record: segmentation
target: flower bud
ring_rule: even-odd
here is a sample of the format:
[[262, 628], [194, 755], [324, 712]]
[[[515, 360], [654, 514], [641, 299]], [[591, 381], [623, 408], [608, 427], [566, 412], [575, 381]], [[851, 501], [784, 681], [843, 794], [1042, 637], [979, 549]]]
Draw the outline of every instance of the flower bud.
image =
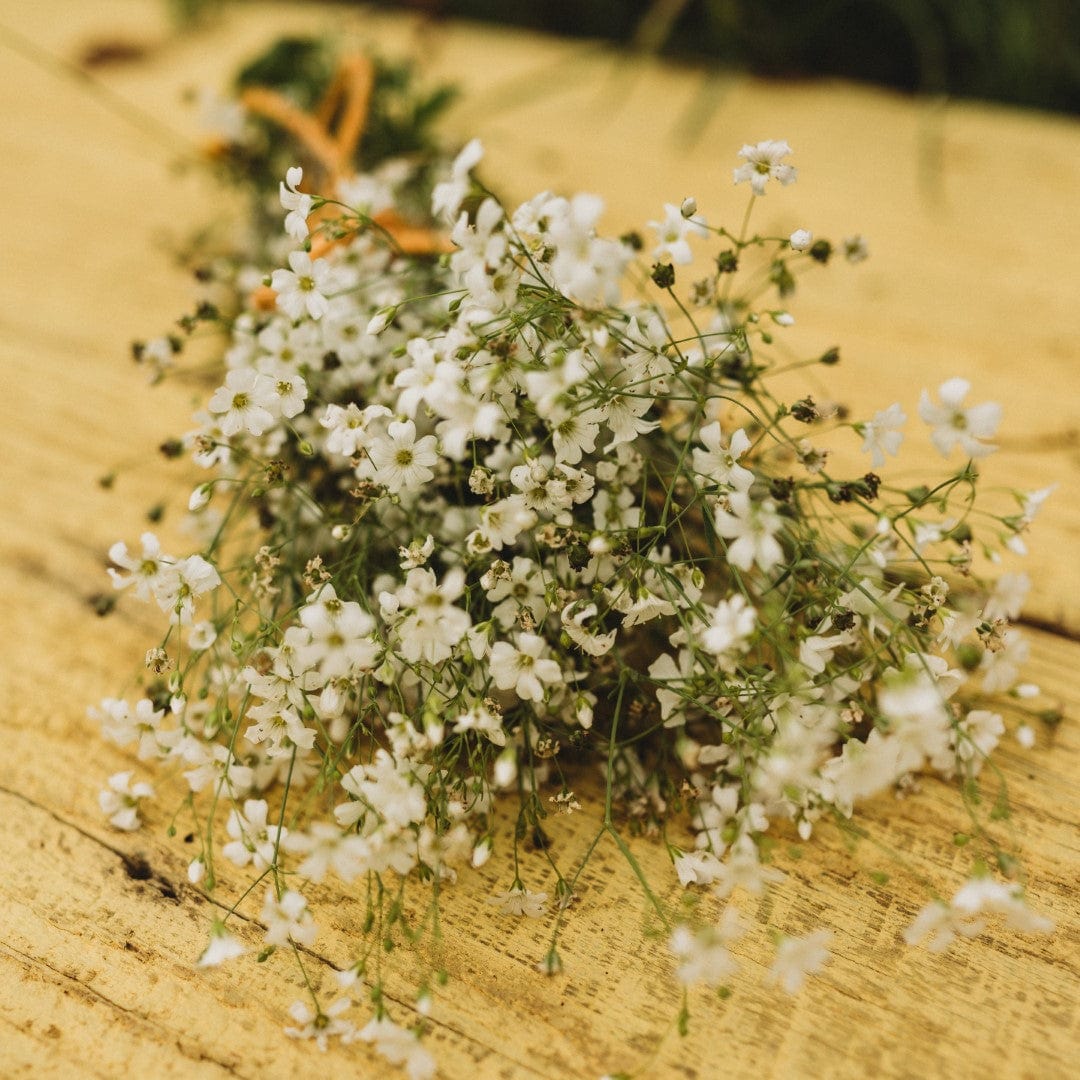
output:
[[472, 854], [471, 861], [473, 868], [481, 868], [488, 860], [492, 852], [491, 838], [485, 837], [474, 848]]
[[805, 229], [797, 229], [790, 236], [789, 241], [791, 248], [796, 251], [804, 251], [808, 249], [813, 241], [813, 237], [811, 232]]
[[204, 508], [210, 501], [213, 489], [212, 483], [203, 483], [193, 490], [189, 499], [188, 506], [188, 511], [194, 513]]
[[494, 770], [494, 783], [497, 788], [505, 788], [513, 784], [517, 776], [517, 753], [516, 748], [511, 746], [502, 752], [495, 761]]
[[370, 320], [366, 327], [366, 334], [376, 336], [384, 330], [395, 314], [395, 309], [391, 308], [383, 308], [378, 311]]

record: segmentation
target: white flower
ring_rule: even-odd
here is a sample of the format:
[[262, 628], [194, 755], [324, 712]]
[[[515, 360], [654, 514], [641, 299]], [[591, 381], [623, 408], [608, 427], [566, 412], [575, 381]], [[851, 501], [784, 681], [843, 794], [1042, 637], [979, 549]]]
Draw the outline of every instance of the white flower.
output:
[[741, 887], [756, 895], [762, 894], [769, 883], [780, 883], [786, 878], [783, 872], [761, 863], [756, 845], [750, 836], [744, 835], [733, 844], [726, 858], [715, 872], [715, 894], [722, 899], [729, 897], [736, 887]]
[[395, 315], [395, 310], [392, 308], [382, 308], [367, 322], [365, 330], [366, 334], [373, 336], [377, 336], [383, 332]]
[[749, 181], [755, 195], [764, 195], [766, 182], [771, 178], [783, 185], [791, 184], [797, 178], [797, 171], [794, 167], [782, 163], [782, 159], [793, 151], [786, 141], [763, 141], [753, 146], [745, 144], [738, 154], [747, 162], [734, 170], [734, 183]]
[[1025, 749], [1029, 749], [1033, 748], [1036, 742], [1036, 737], [1034, 729], [1030, 725], [1022, 724], [1015, 730], [1015, 736], [1017, 743]]
[[109, 548], [109, 560], [121, 570], [111, 568], [107, 571], [116, 589], [123, 589], [133, 585], [136, 598], [147, 602], [160, 587], [161, 579], [171, 572], [174, 560], [162, 555], [159, 539], [152, 532], [144, 532], [141, 537], [142, 552], [139, 557], [132, 556], [124, 542], [118, 542]]
[[693, 463], [695, 471], [717, 484], [729, 486], [739, 491], [746, 491], [753, 484], [754, 476], [752, 471], [738, 464], [739, 458], [751, 447], [750, 439], [742, 428], [738, 429], [731, 435], [728, 445], [724, 445], [720, 423], [714, 422], [700, 430], [699, 437], [705, 449], [693, 449]]
[[434, 217], [453, 219], [457, 216], [461, 203], [470, 190], [469, 174], [483, 157], [483, 147], [478, 139], [472, 139], [459, 153], [452, 165], [450, 178], [435, 185], [432, 196], [432, 213]]
[[454, 733], [461, 733], [465, 731], [476, 731], [486, 736], [493, 744], [501, 747], [506, 745], [506, 732], [503, 726], [502, 716], [484, 704], [476, 704], [466, 711], [458, 715], [452, 729]]
[[327, 453], [338, 454], [348, 457], [356, 455], [369, 442], [368, 425], [375, 420], [393, 415], [385, 405], [370, 405], [361, 410], [355, 403], [351, 403], [345, 407], [329, 403], [319, 423], [330, 432], [325, 441], [325, 449]]
[[827, 618], [816, 628], [816, 632], [802, 641], [799, 646], [799, 661], [811, 675], [819, 675], [823, 673], [828, 663], [832, 660], [835, 650], [851, 644], [853, 640], [852, 632], [844, 632], [830, 635], [826, 632], [832, 628], [832, 620]]
[[704, 849], [679, 854], [673, 861], [680, 883], [685, 886], [692, 884], [708, 885], [713, 883], [722, 870], [722, 863], [712, 851]]
[[537, 513], [527, 506], [524, 496], [515, 494], [483, 507], [480, 514], [480, 523], [475, 533], [476, 541], [490, 550], [498, 550], [515, 542], [520, 534], [534, 525], [537, 519]]
[[884, 464], [886, 459], [885, 454], [896, 455], [904, 436], [900, 429], [906, 423], [907, 417], [898, 403], [894, 403], [884, 410], [877, 411], [869, 422], [855, 425], [856, 431], [864, 437], [862, 451], [871, 453], [871, 465], [876, 468]]
[[342, 779], [341, 788], [356, 801], [343, 804], [335, 809], [335, 817], [342, 826], [354, 825], [369, 810], [373, 811], [390, 830], [401, 831], [413, 824], [423, 822], [427, 815], [427, 806], [424, 789], [413, 774], [416, 767], [407, 759], [397, 760], [384, 749], [379, 748], [372, 763], [355, 765]]
[[285, 418], [292, 418], [303, 412], [308, 394], [308, 388], [304, 379], [290, 370], [285, 364], [279, 361], [272, 361], [262, 368], [262, 374], [268, 378], [270, 383], [267, 396], [275, 411]]
[[309, 234], [307, 219], [312, 210], [313, 200], [311, 195], [299, 192], [297, 189], [302, 180], [303, 171], [300, 166], [288, 168], [285, 181], [279, 185], [279, 196], [282, 207], [288, 211], [284, 225], [286, 234], [297, 242], [303, 241]]
[[722, 656], [742, 652], [747, 648], [748, 640], [755, 630], [757, 618], [757, 612], [748, 602], [745, 596], [737, 594], [727, 600], [720, 601], [713, 612], [708, 626], [701, 635], [701, 643], [703, 648], [717, 656]]
[[895, 738], [885, 736], [875, 727], [864, 742], [856, 738], [847, 739], [839, 756], [832, 758], [822, 766], [821, 773], [831, 784], [836, 805], [846, 815], [850, 815], [854, 802], [858, 799], [870, 797], [884, 790], [897, 780], [902, 771], [899, 758], [901, 747]]
[[1055, 929], [1052, 921], [1032, 911], [1026, 904], [1022, 886], [998, 882], [986, 876], [968, 879], [957, 891], [949, 904], [936, 900], [929, 902], [905, 930], [903, 936], [908, 945], [916, 945], [925, 941], [927, 948], [934, 952], [944, 951], [957, 935], [973, 937], [979, 934], [985, 926], [983, 915], [993, 913], [1003, 914], [1008, 928], [1024, 932], [1047, 933]]
[[327, 584], [300, 609], [300, 625], [286, 630], [286, 639], [297, 652], [298, 658], [309, 671], [317, 669], [325, 680], [349, 676], [374, 666], [379, 647], [370, 638], [376, 622], [356, 601], [343, 601], [339, 599], [333, 586]]
[[1027, 547], [1021, 535], [1033, 521], [1045, 501], [1058, 485], [1054, 484], [1042, 489], [1030, 492], [1020, 497], [1022, 511], [1020, 517], [1007, 519], [1009, 524], [1015, 531], [1006, 542], [1006, 547], [1011, 551], [1022, 556], [1027, 554]]
[[955, 751], [960, 760], [966, 762], [970, 773], [975, 774], [979, 772], [984, 761], [995, 748], [1005, 730], [1001, 716], [988, 710], [970, 710], [958, 726], [958, 731], [954, 732]]
[[982, 688], [986, 693], [995, 693], [1009, 690], [1018, 681], [1022, 667], [1027, 661], [1030, 651], [1030, 641], [1017, 630], [1006, 630], [1002, 636], [1002, 648], [995, 650], [989, 650], [983, 654], [978, 670], [981, 676]]
[[137, 741], [140, 761], [156, 757], [161, 749], [159, 727], [164, 716], [164, 710], [155, 710], [151, 699], [143, 698], [138, 701], [133, 715], [127, 700], [107, 698], [101, 701], [99, 709], [88, 709], [90, 717], [101, 722], [104, 736], [121, 747]]
[[227, 372], [225, 384], [217, 389], [208, 404], [209, 411], [219, 417], [220, 430], [227, 438], [245, 430], [253, 436], [260, 436], [274, 424], [274, 416], [270, 408], [276, 404], [273, 380], [250, 367], [233, 368]]
[[244, 802], [242, 812], [234, 807], [230, 812], [227, 824], [227, 831], [232, 840], [222, 848], [222, 854], [237, 866], [242, 867], [252, 864], [257, 871], [264, 871], [273, 863], [278, 844], [287, 834], [288, 830], [267, 823], [268, 807], [266, 801], [249, 799]]
[[432, 1080], [436, 1073], [436, 1063], [431, 1054], [422, 1046], [416, 1033], [398, 1025], [386, 1017], [379, 1019], [373, 1018], [357, 1035], [365, 1042], [374, 1043], [376, 1051], [394, 1065], [404, 1066], [410, 1080]]
[[110, 822], [115, 828], [126, 831], [133, 831], [139, 828], [141, 823], [138, 812], [138, 804], [140, 800], [153, 797], [154, 791], [149, 783], [141, 782], [131, 785], [132, 771], [115, 773], [108, 780], [108, 787], [99, 793], [99, 806]]
[[765, 572], [784, 560], [783, 550], [775, 535], [782, 527], [782, 520], [776, 512], [775, 504], [769, 498], [753, 503], [747, 491], [734, 491], [729, 498], [731, 513], [718, 507], [715, 514], [716, 529], [720, 536], [732, 542], [727, 545], [727, 559], [730, 564], [744, 571], [749, 571], [755, 563]]
[[702, 236], [708, 235], [704, 219], [683, 213], [681, 209], [671, 204], [664, 204], [665, 216], [663, 222], [649, 221], [648, 226], [658, 233], [660, 242], [653, 252], [653, 257], [658, 259], [666, 256], [675, 264], [685, 265], [693, 262], [693, 255], [687, 237], [691, 235]]
[[324, 1010], [316, 1012], [305, 1001], [296, 1001], [289, 1007], [289, 1014], [299, 1027], [287, 1026], [283, 1032], [291, 1038], [303, 1039], [312, 1038], [320, 1050], [325, 1052], [330, 1038], [336, 1037], [341, 1038], [343, 1042], [348, 1042], [357, 1035], [354, 1025], [349, 1021], [340, 1019], [341, 1014], [351, 1006], [351, 1002], [346, 996], [335, 1001]]
[[512, 690], [523, 700], [542, 701], [544, 694], [543, 683], [558, 683], [563, 676], [558, 661], [542, 657], [542, 653], [546, 651], [546, 642], [542, 637], [529, 633], [523, 633], [517, 636], [517, 646], [501, 641], [492, 646], [489, 660], [491, 676], [499, 689]]
[[247, 952], [246, 948], [235, 936], [228, 932], [223, 922], [215, 920], [208, 945], [197, 961], [197, 966], [201, 968], [218, 966], [226, 961], [240, 956]]
[[[344, 881], [349, 882], [354, 880], [362, 873], [374, 868], [371, 864], [371, 846], [367, 839], [352, 832], [343, 832], [341, 828], [329, 822], [321, 821], [311, 821], [302, 833], [293, 832], [284, 838], [284, 844], [290, 853], [304, 855], [304, 859], [297, 868], [298, 873], [311, 881], [320, 882], [324, 880], [331, 869]], [[403, 870], [411, 869], [411, 864], [407, 863]]]
[[407, 612], [396, 626], [400, 653], [409, 663], [422, 659], [431, 664], [437, 664], [448, 658], [471, 627], [471, 620], [468, 614], [452, 603], [465, 592], [465, 575], [458, 566], [448, 571], [440, 584], [433, 571], [427, 568], [411, 569], [396, 598], [399, 609]]
[[417, 440], [415, 423], [411, 420], [393, 422], [388, 426], [386, 436], [373, 439], [368, 452], [374, 471], [374, 479], [396, 495], [404, 489], [418, 489], [433, 479], [434, 473], [432, 468], [438, 461], [435, 436], [428, 435]]
[[423, 567], [434, 552], [435, 546], [434, 537], [429, 533], [423, 541], [415, 540], [408, 546], [399, 547], [398, 551], [400, 568], [407, 571], [413, 569]]
[[829, 945], [833, 935], [829, 930], [819, 930], [803, 937], [785, 937], [778, 947], [776, 957], [767, 976], [768, 981], [779, 982], [789, 994], [795, 994], [804, 984], [807, 976], [818, 973], [830, 959]]
[[481, 580], [488, 599], [496, 605], [492, 610], [492, 617], [505, 629], [511, 628], [526, 611], [535, 625], [542, 624], [547, 611], [544, 581], [535, 561], [516, 555], [510, 567], [502, 560], [496, 560]]
[[670, 936], [668, 944], [670, 951], [682, 961], [676, 972], [676, 977], [684, 984], [699, 982], [715, 987], [722, 986], [739, 968], [738, 962], [734, 959], [729, 950], [730, 945], [742, 935], [743, 930], [737, 909], [728, 904], [718, 925], [705, 927], [695, 932], [685, 925], [678, 925]]
[[171, 574], [164, 575], [154, 595], [161, 610], [170, 614], [173, 622], [186, 626], [191, 623], [194, 612], [194, 602], [197, 597], [216, 588], [222, 582], [218, 572], [209, 562], [199, 555], [192, 555], [176, 563]]
[[305, 316], [315, 320], [322, 318], [329, 309], [328, 294], [334, 293], [340, 286], [340, 278], [336, 271], [332, 269], [326, 259], [312, 259], [308, 253], [303, 251], [293, 251], [288, 256], [290, 270], [280, 269], [274, 270], [271, 276], [271, 287], [277, 293], [277, 307], [295, 321]]
[[304, 946], [311, 947], [318, 931], [304, 897], [294, 890], [286, 890], [278, 900], [273, 885], [267, 891], [261, 915], [262, 921], [267, 924], [265, 939], [269, 945], [285, 946], [291, 941]]
[[587, 655], [595, 657], [606, 655], [612, 649], [617, 634], [617, 630], [601, 633], [589, 628], [588, 624], [598, 616], [598, 609], [595, 603], [585, 604], [581, 601], [574, 601], [563, 609], [560, 617], [565, 631], [572, 641]]
[[533, 892], [520, 885], [504, 893], [497, 894], [487, 899], [486, 903], [497, 908], [502, 913], [513, 915], [537, 918], [543, 915], [547, 899], [547, 894]]
[[985, 457], [997, 448], [980, 440], [993, 437], [1001, 420], [1002, 409], [998, 403], [988, 402], [965, 409], [961, 406], [970, 388], [970, 383], [961, 378], [953, 378], [942, 384], [938, 392], [942, 405], [934, 404], [925, 388], [921, 393], [919, 405], [919, 416], [933, 428], [931, 438], [935, 446], [943, 456], [947, 456], [958, 445], [969, 458]]

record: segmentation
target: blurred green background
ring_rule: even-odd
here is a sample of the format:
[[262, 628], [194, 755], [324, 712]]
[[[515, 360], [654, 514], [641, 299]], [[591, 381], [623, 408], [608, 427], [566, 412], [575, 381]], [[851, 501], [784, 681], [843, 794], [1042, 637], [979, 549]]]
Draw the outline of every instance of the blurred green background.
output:
[[1080, 112], [1080, 2], [1076, 0], [539, 0], [408, 0], [379, 6], [413, 8], [438, 16], [459, 16], [507, 23], [567, 35], [599, 38], [675, 57], [724, 66], [776, 78], [839, 76], [915, 92], [985, 99], [1068, 112]]
[[[593, 38], [704, 65], [731, 68], [773, 78], [842, 77], [920, 93], [991, 100], [1070, 113], [1080, 113], [1080, 0], [395, 0], [385, 0], [377, 7], [406, 9], [436, 18], [464, 17], [530, 28], [567, 36]], [[192, 18], [222, 4], [223, 0], [169, 0], [178, 14]]]

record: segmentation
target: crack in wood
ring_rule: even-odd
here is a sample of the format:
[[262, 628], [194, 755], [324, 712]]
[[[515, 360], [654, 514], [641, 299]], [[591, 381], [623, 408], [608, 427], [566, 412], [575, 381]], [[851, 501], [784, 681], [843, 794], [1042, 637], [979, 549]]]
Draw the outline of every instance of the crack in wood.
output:
[[[207, 902], [248, 926], [265, 930], [259, 920], [235, 910], [233, 906], [189, 886], [182, 886], [182, 894], [177, 892], [165, 877], [154, 870], [145, 855], [125, 852], [21, 792], [0, 784], [0, 793], [16, 799], [44, 814], [63, 827], [71, 829], [79, 835], [119, 859], [125, 874], [131, 880], [156, 884], [162, 895], [178, 904], [189, 898]], [[491, 1055], [516, 1070], [515, 1075], [528, 1075], [544, 1080], [559, 1080], [559, 1074], [546, 1072], [533, 1065], [514, 1057], [444, 1020], [428, 1017], [424, 1020], [430, 1026], [475, 1048], [474, 1061]], [[41, 964], [65, 979], [73, 982], [91, 995], [164, 1031], [170, 1030], [145, 1016], [112, 1002], [92, 988], [41, 960]], [[308, 946], [296, 946], [299, 952], [334, 973], [341, 970], [329, 957]], [[415, 1014], [415, 1005], [406, 999], [384, 991], [384, 999], [400, 1008]], [[241, 1075], [216, 1058], [207, 1056], [206, 1060], [230, 1069], [234, 1075]], [[12, 949], [14, 953], [31, 963], [39, 963], [37, 959]], [[184, 1050], [185, 1056], [192, 1057], [191, 1051]], [[11, 948], [0, 943], [0, 947]]]
[[40, 976], [43, 969], [53, 974], [53, 984], [70, 989], [81, 997], [98, 1002], [117, 1012], [166, 1036], [184, 1056], [192, 1060], [205, 1061], [222, 1068], [231, 1076], [243, 1077], [235, 1065], [215, 1057], [201, 1048], [185, 1046], [181, 1039], [173, 1039], [174, 1033], [166, 1026], [155, 1020], [148, 1014], [124, 1005], [67, 972], [61, 970], [43, 958], [31, 955], [5, 942], [0, 942], [0, 951], [21, 964], [27, 971]]

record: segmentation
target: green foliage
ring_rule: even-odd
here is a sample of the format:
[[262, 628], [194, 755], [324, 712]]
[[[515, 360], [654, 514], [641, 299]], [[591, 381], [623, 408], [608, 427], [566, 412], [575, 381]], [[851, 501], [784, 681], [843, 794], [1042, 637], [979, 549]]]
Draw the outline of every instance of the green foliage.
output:
[[817, 0], [770, 0], [619, 0], [578, 4], [449, 0], [437, 6], [441, 15], [486, 19], [576, 36], [595, 37], [780, 78], [839, 76], [917, 92], [982, 98], [1069, 112], [1080, 110], [1080, 6], [1071, 0]]

